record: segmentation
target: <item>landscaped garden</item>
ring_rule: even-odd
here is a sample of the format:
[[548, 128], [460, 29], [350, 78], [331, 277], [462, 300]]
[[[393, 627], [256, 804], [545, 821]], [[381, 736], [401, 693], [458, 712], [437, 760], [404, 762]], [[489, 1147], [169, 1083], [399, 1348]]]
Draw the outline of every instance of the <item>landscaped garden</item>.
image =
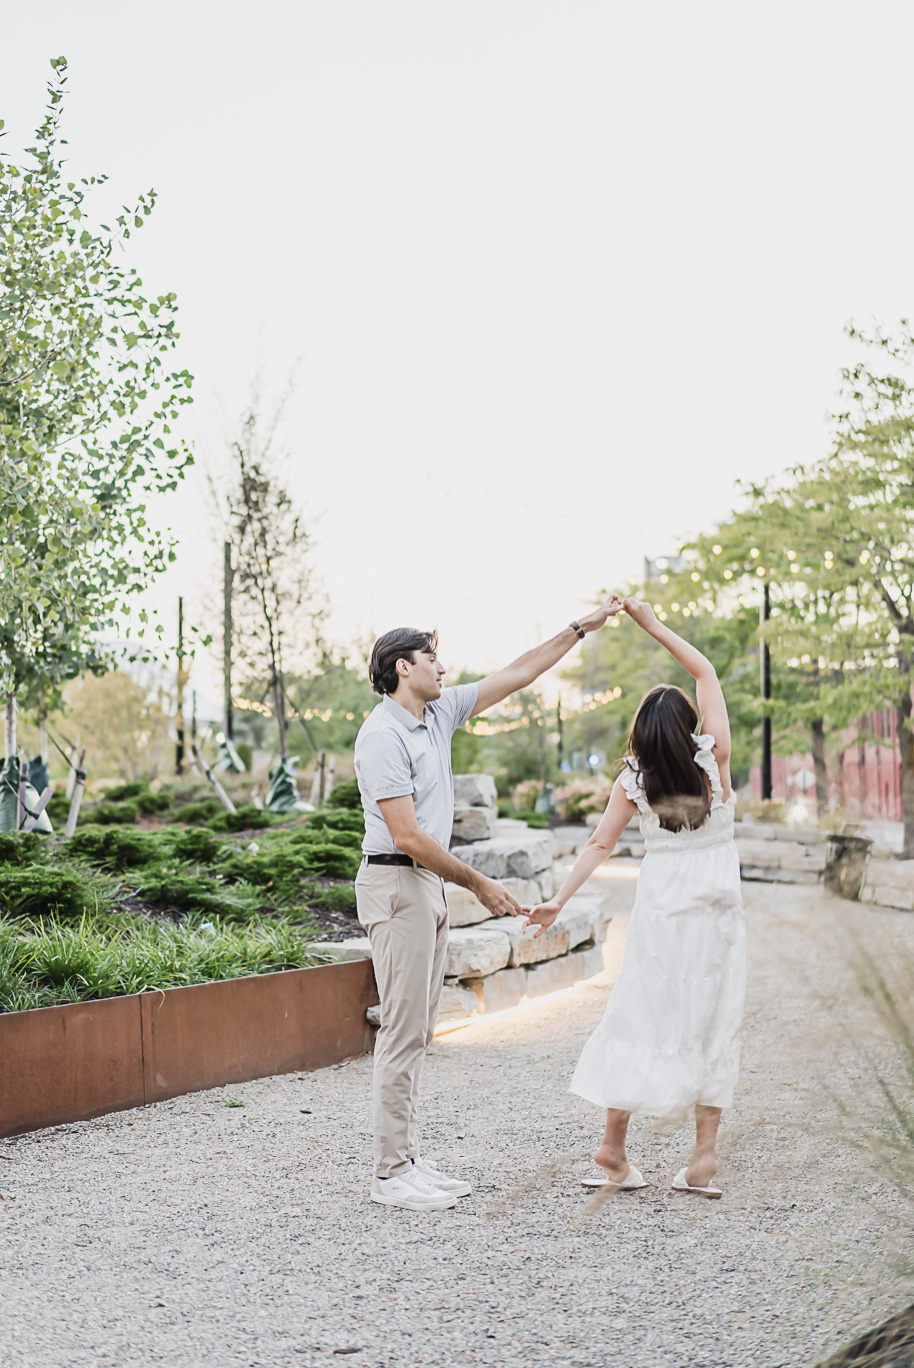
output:
[[154, 791], [142, 782], [108, 790], [101, 802], [83, 807], [83, 820], [69, 841], [31, 833], [0, 834], [0, 1011], [8, 1012], [314, 965], [323, 962], [313, 940], [351, 934], [355, 912], [353, 880], [359, 864], [363, 822], [355, 781], [339, 785], [325, 805], [312, 813], [276, 815], [251, 806], [229, 814], [215, 798], [184, 800], [194, 789]]

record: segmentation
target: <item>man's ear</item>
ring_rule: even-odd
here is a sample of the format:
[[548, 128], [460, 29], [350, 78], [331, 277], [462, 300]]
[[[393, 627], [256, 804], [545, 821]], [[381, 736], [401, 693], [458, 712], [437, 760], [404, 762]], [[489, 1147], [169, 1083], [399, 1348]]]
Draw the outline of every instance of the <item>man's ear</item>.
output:
[[399, 658], [394, 665], [398, 675], [402, 678], [408, 677], [409, 667], [410, 662], [403, 658]]

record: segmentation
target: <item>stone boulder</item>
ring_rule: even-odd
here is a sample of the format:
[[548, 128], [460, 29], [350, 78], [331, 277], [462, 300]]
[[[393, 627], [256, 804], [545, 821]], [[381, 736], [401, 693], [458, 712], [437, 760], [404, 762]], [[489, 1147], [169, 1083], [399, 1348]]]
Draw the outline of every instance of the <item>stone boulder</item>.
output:
[[446, 976], [459, 979], [484, 977], [508, 965], [511, 952], [511, 942], [502, 930], [480, 929], [477, 925], [450, 930]]
[[531, 964], [565, 955], [569, 949], [569, 928], [563, 922], [561, 917], [539, 936], [535, 936], [533, 927], [525, 929], [524, 918], [507, 916], [481, 924], [480, 930], [498, 930], [506, 935], [510, 943], [510, 955], [508, 966], [514, 967]]
[[471, 867], [488, 877], [501, 881], [507, 878], [531, 879], [541, 872], [552, 868], [552, 837], [549, 831], [528, 831], [522, 836], [498, 837], [469, 846], [456, 847], [452, 853]]
[[367, 936], [351, 938], [339, 941], [319, 941], [311, 942], [309, 949], [337, 962], [347, 962], [371, 957], [371, 946]]
[[486, 774], [454, 775], [454, 795], [455, 807], [479, 807], [493, 809], [497, 808], [497, 793], [494, 779]]
[[466, 981], [466, 988], [473, 990], [476, 1001], [476, 1010], [483, 1014], [506, 1010], [516, 1006], [525, 998], [527, 975], [523, 968], [505, 968], [485, 978], [475, 979]]
[[534, 965], [526, 970], [526, 995], [530, 998], [565, 989], [576, 983], [595, 976], [603, 971], [602, 946], [595, 946], [589, 949], [575, 951], [559, 958]]
[[455, 806], [452, 832], [453, 840], [471, 842], [489, 839], [495, 835], [496, 819], [495, 809], [478, 806]]

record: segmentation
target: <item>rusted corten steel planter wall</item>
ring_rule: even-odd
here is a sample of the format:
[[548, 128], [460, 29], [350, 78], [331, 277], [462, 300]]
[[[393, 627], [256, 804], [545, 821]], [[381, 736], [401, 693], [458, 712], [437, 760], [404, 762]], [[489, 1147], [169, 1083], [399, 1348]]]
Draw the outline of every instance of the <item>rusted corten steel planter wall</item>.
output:
[[372, 1050], [374, 1034], [364, 1014], [378, 999], [371, 961], [363, 960], [9, 1014], [0, 1014], [0, 1135], [9, 1135], [163, 1100], [180, 1094], [290, 1071], [323, 1067]]

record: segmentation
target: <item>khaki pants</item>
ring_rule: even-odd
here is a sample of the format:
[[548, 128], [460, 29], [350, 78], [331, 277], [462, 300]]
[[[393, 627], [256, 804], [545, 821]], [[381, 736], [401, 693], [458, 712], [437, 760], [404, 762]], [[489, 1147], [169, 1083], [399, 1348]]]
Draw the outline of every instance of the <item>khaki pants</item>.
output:
[[425, 1050], [433, 1039], [447, 958], [448, 918], [442, 880], [430, 871], [397, 865], [368, 865], [363, 861], [355, 882], [358, 917], [369, 937], [381, 1006], [381, 1023], [375, 1042], [373, 1102], [375, 1173], [383, 1179], [407, 1170], [418, 1153], [417, 1114], [419, 1079]]

